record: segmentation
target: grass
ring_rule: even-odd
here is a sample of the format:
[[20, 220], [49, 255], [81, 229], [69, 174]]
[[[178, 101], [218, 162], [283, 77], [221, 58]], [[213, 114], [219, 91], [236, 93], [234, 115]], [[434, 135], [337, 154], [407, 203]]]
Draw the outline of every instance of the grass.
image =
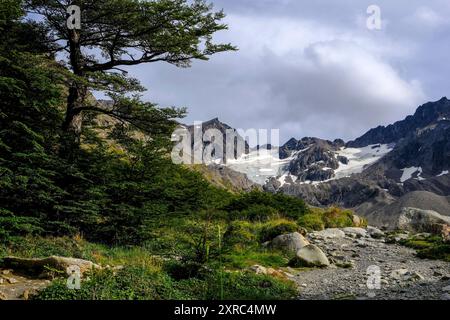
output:
[[421, 258], [427, 259], [438, 260], [442, 260], [450, 262], [450, 244], [444, 243], [441, 237], [437, 236], [431, 236], [419, 239], [412, 237], [406, 240], [399, 241], [401, 244], [414, 249], [417, 250], [417, 256]]
[[280, 268], [286, 266], [289, 260], [285, 255], [280, 252], [266, 251], [240, 250], [224, 256], [224, 263], [226, 267], [233, 268], [243, 269], [258, 264], [267, 267]]
[[[349, 221], [350, 213], [338, 210], [329, 210], [313, 211], [297, 221], [275, 214], [268, 214], [265, 219], [242, 220], [233, 220], [226, 216], [211, 216], [205, 215], [172, 217], [167, 219], [154, 221], [149, 228], [151, 235], [147, 241], [139, 246], [110, 246], [86, 241], [82, 236], [53, 238], [37, 237], [11, 238], [8, 243], [0, 244], [0, 258], [9, 255], [33, 258], [40, 258], [55, 255], [84, 259], [92, 261], [103, 266], [124, 266], [119, 270], [113, 271], [107, 268], [92, 273], [82, 283], [82, 289], [75, 291], [67, 289], [64, 278], [57, 279], [45, 290], [39, 293], [34, 299], [55, 300], [138, 300], [179, 299], [183, 300], [196, 299], [216, 300], [223, 299], [294, 299], [298, 291], [293, 283], [285, 279], [261, 275], [248, 271], [248, 268], [256, 264], [282, 270], [288, 266], [291, 257], [286, 253], [264, 248], [261, 244], [281, 234], [294, 232], [304, 228], [311, 228], [318, 217], [324, 225], [351, 225]], [[248, 216], [259, 216], [256, 211]]]

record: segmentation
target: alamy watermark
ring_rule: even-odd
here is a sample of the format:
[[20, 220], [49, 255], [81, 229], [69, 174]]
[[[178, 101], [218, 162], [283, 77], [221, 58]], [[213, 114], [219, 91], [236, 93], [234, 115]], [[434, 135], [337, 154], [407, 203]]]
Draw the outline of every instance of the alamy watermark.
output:
[[381, 8], [377, 5], [370, 5], [367, 9], [367, 11], [366, 11], [369, 16], [366, 21], [366, 25], [369, 30], [381, 30], [382, 26], [381, 13]]
[[80, 290], [81, 288], [81, 272], [80, 267], [76, 265], [72, 265], [67, 268], [67, 273], [69, 276], [67, 280], [67, 288], [71, 290]]
[[67, 21], [67, 28], [70, 30], [80, 30], [81, 28], [81, 9], [78, 5], [72, 5], [67, 8], [67, 16], [68, 14]]
[[172, 150], [171, 155], [173, 163], [178, 164], [224, 164], [229, 160], [236, 160], [248, 153], [252, 148], [261, 157], [271, 155], [277, 156], [280, 140], [279, 133], [279, 129], [232, 129], [220, 130], [216, 128], [203, 129], [203, 122], [194, 122], [194, 125], [190, 127], [182, 127], [178, 128], [173, 132], [171, 140], [176, 143]]
[[381, 268], [376, 265], [372, 265], [367, 268], [366, 273], [368, 277], [367, 280], [366, 284], [368, 289], [369, 289], [368, 297], [373, 298], [376, 296], [376, 290], [381, 290]]

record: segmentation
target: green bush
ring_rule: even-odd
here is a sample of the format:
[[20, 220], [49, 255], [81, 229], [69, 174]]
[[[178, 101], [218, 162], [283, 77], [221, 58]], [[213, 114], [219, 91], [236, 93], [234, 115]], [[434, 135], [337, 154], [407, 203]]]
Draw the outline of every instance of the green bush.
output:
[[339, 228], [350, 227], [354, 226], [353, 219], [353, 215], [354, 213], [350, 210], [346, 210], [335, 207], [332, 207], [326, 210], [325, 210], [323, 214], [323, 218], [325, 225], [326, 228]]
[[[282, 217], [295, 220], [307, 213], [308, 209], [304, 201], [298, 198], [279, 193], [277, 194], [273, 194], [256, 190], [251, 192], [242, 194], [235, 198], [227, 205], [223, 209], [233, 213], [233, 218], [240, 214], [244, 213], [244, 218], [248, 217], [252, 218], [252, 213], [256, 215], [251, 219], [262, 220], [272, 217], [276, 214], [280, 215]], [[259, 208], [260, 214], [255, 210]]]
[[450, 245], [443, 242], [441, 236], [430, 236], [426, 237], [420, 236], [415, 235], [408, 239], [400, 241], [401, 244], [406, 246], [417, 250], [417, 256], [421, 258], [428, 259], [435, 259], [442, 260], [450, 262]]
[[352, 227], [354, 226], [353, 217], [354, 213], [350, 210], [347, 210], [335, 207], [331, 207], [326, 209], [314, 208], [310, 208], [309, 213], [306, 214], [298, 219], [298, 224], [303, 227], [310, 231], [318, 231], [322, 230], [326, 228], [337, 228]]
[[230, 248], [237, 247], [243, 248], [246, 247], [254, 247], [258, 245], [257, 237], [255, 227], [251, 222], [238, 220], [231, 222], [224, 235], [224, 242], [225, 246]]
[[286, 219], [279, 219], [273, 220], [267, 222], [262, 225], [259, 233], [260, 241], [263, 242], [269, 241], [280, 235], [284, 234], [291, 233], [298, 231], [299, 229], [298, 225], [294, 222]]
[[314, 210], [313, 212], [306, 214], [303, 216], [299, 218], [297, 222], [299, 226], [306, 228], [309, 231], [319, 231], [324, 229], [325, 228], [325, 224], [323, 220], [322, 213], [317, 210]]

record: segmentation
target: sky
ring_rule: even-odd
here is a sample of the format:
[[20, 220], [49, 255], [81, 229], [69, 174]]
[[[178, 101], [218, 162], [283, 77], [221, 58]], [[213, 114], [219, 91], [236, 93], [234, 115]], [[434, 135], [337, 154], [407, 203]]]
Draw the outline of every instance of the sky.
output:
[[[368, 0], [212, 0], [215, 9], [223, 9], [227, 16], [224, 21], [229, 25], [229, 30], [215, 34], [216, 42], [229, 42], [238, 47], [240, 51], [217, 54], [208, 61], [194, 62], [191, 68], [185, 69], [162, 63], [145, 65], [131, 68], [130, 75], [137, 77], [148, 90], [143, 99], [165, 106], [188, 107], [188, 116], [182, 122], [204, 121], [217, 117], [234, 128], [251, 129], [279, 129], [282, 143], [292, 137], [312, 136], [332, 140], [339, 138], [349, 141], [363, 134], [370, 128], [395, 122], [414, 112], [419, 105], [450, 95], [449, 77], [450, 73], [450, 1], [446, 0]], [[368, 5], [378, 5], [381, 15], [381, 30], [368, 30], [366, 22]]]

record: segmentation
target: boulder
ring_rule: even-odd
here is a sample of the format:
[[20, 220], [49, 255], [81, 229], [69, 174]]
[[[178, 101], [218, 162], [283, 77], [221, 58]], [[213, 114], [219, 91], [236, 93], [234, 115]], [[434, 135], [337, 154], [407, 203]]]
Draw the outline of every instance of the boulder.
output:
[[348, 228], [343, 228], [342, 231], [343, 231], [345, 235], [355, 238], [367, 237], [367, 232], [365, 229], [356, 227], [346, 227]]
[[326, 267], [330, 265], [330, 263], [328, 259], [321, 249], [315, 245], [311, 244], [304, 247], [297, 252], [295, 257], [291, 260], [290, 264], [295, 267]]
[[383, 238], [385, 235], [385, 233], [379, 229], [374, 227], [368, 226], [367, 228], [367, 232], [370, 237], [377, 239]]
[[68, 272], [67, 268], [75, 266], [79, 268], [81, 273], [82, 274], [93, 269], [100, 269], [101, 267], [88, 260], [55, 256], [50, 257], [41, 259], [33, 258], [29, 258], [7, 257], [2, 259], [2, 265], [7, 268], [11, 268], [17, 270], [27, 273], [41, 274], [41, 273], [45, 272], [45, 267], [49, 267], [58, 271], [69, 273]]
[[297, 251], [310, 244], [307, 239], [305, 239], [299, 232], [293, 232], [295, 233], [286, 234], [278, 236], [270, 242], [269, 247], [287, 252], [296, 253]]
[[310, 236], [314, 238], [327, 238], [331, 239], [336, 238], [343, 238], [345, 237], [345, 233], [341, 230], [336, 228], [331, 228], [320, 231], [311, 233]]
[[450, 243], [450, 225], [442, 225], [441, 233], [444, 243]]

